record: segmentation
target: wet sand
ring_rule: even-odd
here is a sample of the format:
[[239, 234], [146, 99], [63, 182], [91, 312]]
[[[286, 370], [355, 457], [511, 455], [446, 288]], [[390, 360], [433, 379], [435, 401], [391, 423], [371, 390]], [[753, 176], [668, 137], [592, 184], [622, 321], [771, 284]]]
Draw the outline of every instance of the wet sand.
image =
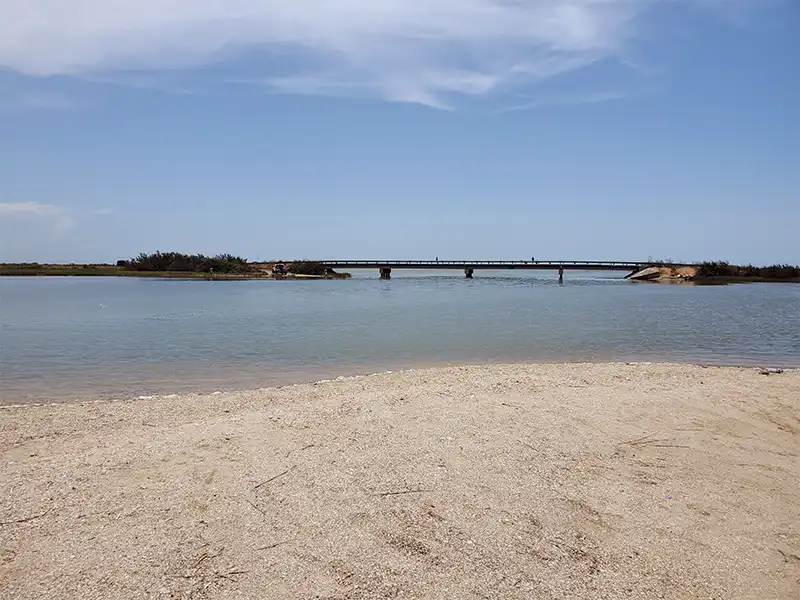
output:
[[468, 367], [409, 371], [323, 383], [244, 392], [113, 402], [32, 406], [0, 409], [0, 597], [17, 599], [242, 598], [276, 599], [483, 598], [797, 598], [800, 587], [800, 371], [764, 376], [755, 369], [663, 365], [571, 364]]

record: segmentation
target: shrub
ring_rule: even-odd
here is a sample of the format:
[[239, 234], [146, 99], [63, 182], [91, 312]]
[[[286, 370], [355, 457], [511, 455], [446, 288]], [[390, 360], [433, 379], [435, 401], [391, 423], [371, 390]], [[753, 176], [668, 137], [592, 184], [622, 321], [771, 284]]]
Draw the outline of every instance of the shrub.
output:
[[136, 271], [173, 272], [209, 272], [213, 269], [214, 273], [246, 273], [250, 271], [250, 267], [246, 259], [228, 254], [223, 254], [211, 257], [200, 254], [194, 255], [186, 255], [174, 252], [158, 252], [151, 254], [141, 254], [127, 262], [127, 266]]
[[772, 265], [759, 269], [761, 276], [766, 278], [781, 279], [800, 278], [800, 267], [785, 264], [783, 265]]
[[786, 279], [795, 279], [800, 278], [800, 267], [786, 264], [782, 265], [774, 265], [763, 267], [756, 267], [751, 264], [746, 266], [741, 266], [731, 265], [727, 262], [723, 261], [713, 261], [700, 263], [697, 274], [700, 277], [734, 277], [775, 279], [779, 280]]
[[696, 274], [701, 277], [717, 277], [730, 276], [734, 275], [733, 270], [727, 261], [707, 261], [701, 263]]
[[321, 276], [326, 275], [327, 271], [325, 265], [316, 261], [298, 261], [290, 264], [287, 268], [290, 273], [305, 275], [314, 275]]
[[671, 258], [655, 259], [651, 258], [653, 257], [648, 257], [647, 266], [658, 267], [670, 266], [674, 264], [674, 262]]

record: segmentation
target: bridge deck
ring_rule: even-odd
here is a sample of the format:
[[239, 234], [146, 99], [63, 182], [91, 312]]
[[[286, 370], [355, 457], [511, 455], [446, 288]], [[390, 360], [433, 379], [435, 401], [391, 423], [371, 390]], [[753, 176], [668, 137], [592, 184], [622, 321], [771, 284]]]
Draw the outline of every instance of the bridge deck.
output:
[[380, 269], [384, 268], [393, 269], [463, 269], [470, 268], [476, 270], [505, 269], [538, 270], [557, 270], [561, 268], [565, 270], [610, 270], [629, 271], [647, 266], [647, 261], [636, 262], [626, 261], [451, 261], [447, 260], [433, 261], [403, 261], [394, 260], [384, 261], [362, 260], [340, 260], [336, 261], [320, 261], [327, 267], [337, 269]]

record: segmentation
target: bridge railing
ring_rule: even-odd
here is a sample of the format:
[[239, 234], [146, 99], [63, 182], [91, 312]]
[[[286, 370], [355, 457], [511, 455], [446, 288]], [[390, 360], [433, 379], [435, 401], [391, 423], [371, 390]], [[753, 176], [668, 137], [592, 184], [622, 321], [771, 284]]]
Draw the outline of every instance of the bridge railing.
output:
[[372, 266], [389, 265], [439, 265], [443, 266], [456, 265], [495, 265], [499, 266], [514, 265], [529, 265], [533, 264], [550, 265], [584, 265], [637, 266], [651, 264], [647, 261], [577, 261], [525, 260], [513, 261], [491, 260], [470, 260], [464, 261], [442, 260], [330, 260], [322, 260], [321, 264], [333, 264], [345, 266], [354, 265], [368, 265]]

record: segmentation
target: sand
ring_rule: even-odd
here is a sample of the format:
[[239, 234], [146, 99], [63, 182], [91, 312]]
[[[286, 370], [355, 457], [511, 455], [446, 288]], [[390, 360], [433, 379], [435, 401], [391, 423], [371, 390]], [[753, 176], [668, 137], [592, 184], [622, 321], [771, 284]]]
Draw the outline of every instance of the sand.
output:
[[0, 598], [11, 599], [207, 598], [211, 599], [548, 598], [797, 598], [800, 593], [800, 435], [800, 371], [765, 376], [752, 369], [657, 365], [572, 364], [451, 368], [403, 372], [325, 383], [246, 392], [102, 403], [65, 404], [0, 410], [1, 490], [0, 523]]

